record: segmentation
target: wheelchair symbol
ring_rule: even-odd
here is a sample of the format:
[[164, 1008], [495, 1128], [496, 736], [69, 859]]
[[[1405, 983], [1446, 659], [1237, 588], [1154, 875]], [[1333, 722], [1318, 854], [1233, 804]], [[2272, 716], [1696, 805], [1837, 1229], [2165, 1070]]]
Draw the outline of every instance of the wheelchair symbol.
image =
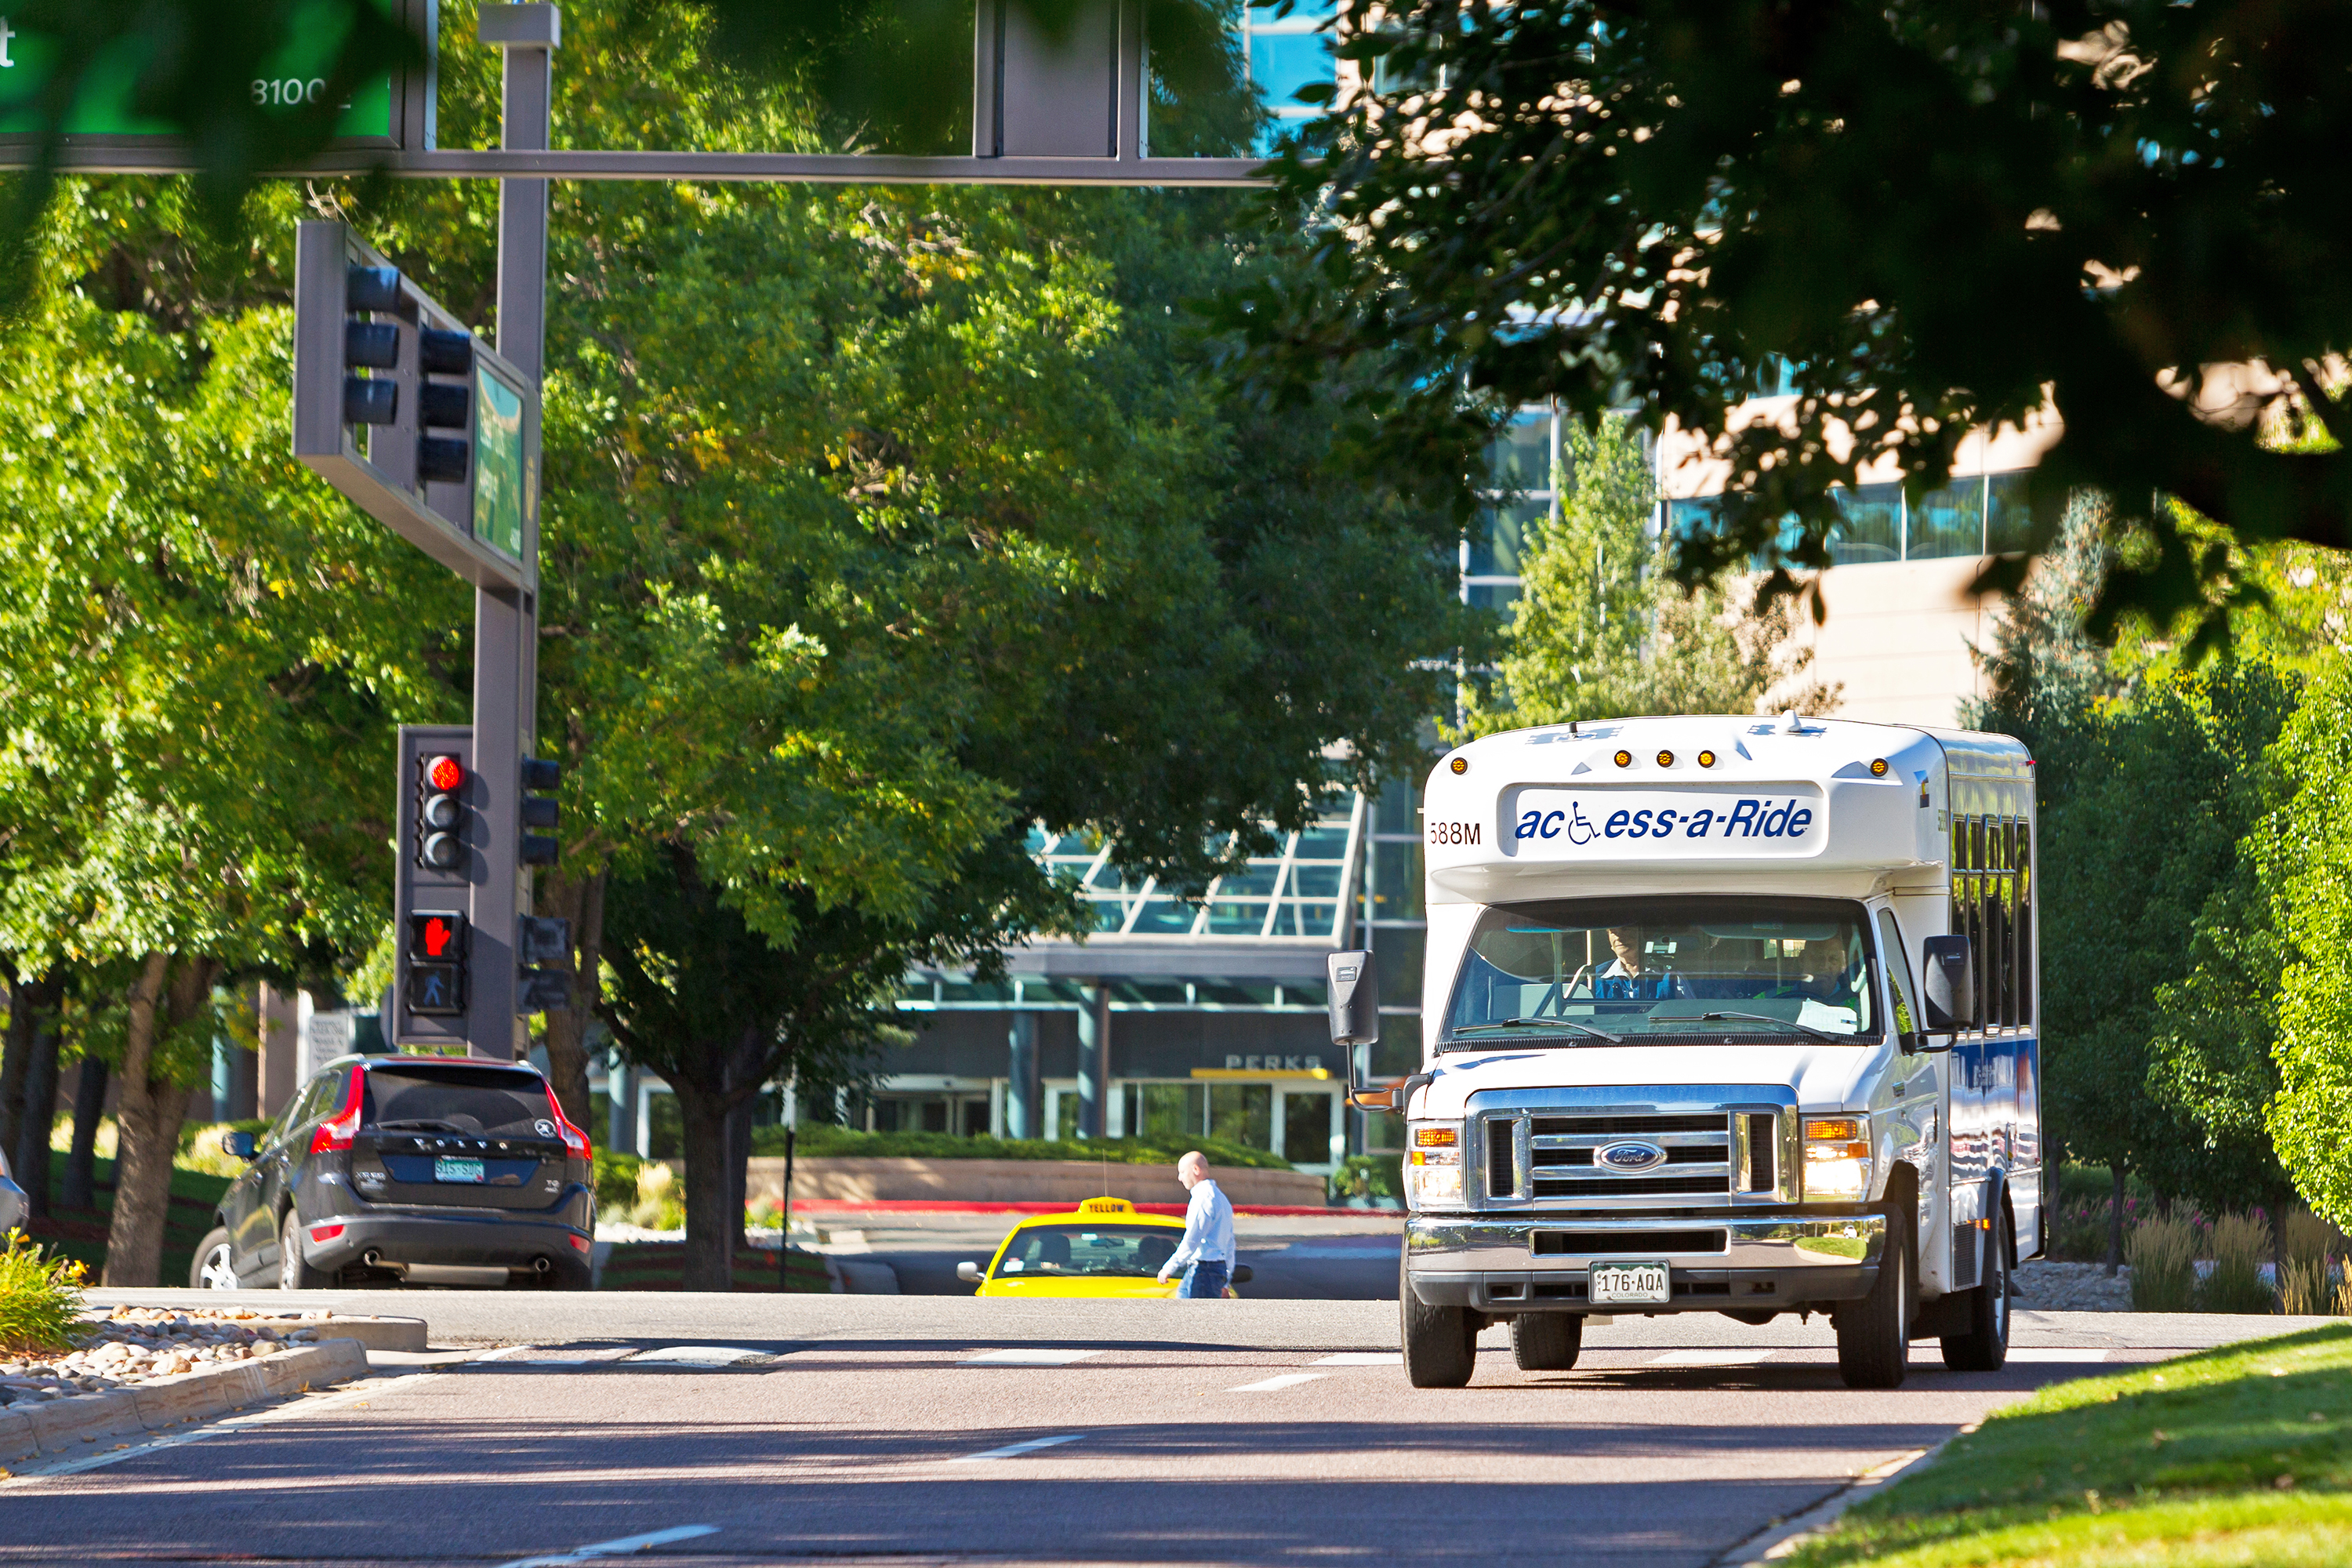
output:
[[1571, 816], [1565, 827], [1565, 834], [1570, 843], [1580, 847], [1588, 843], [1596, 836], [1596, 830], [1593, 824], [1582, 815], [1580, 805], [1571, 802]]

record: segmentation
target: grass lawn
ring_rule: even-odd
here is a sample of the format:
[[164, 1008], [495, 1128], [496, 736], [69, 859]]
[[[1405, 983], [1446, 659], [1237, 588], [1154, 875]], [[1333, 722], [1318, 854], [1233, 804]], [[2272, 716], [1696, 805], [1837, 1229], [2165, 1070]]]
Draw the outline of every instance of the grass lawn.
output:
[[1847, 1513], [1829, 1535], [1785, 1561], [1794, 1568], [1859, 1563], [1930, 1568], [2002, 1563], [2069, 1568], [2116, 1565], [2294, 1567], [2352, 1563], [2352, 1322], [2212, 1352], [2104, 1377], [2058, 1384], [1989, 1418], [1978, 1432], [1956, 1440], [1934, 1464]]
[[[113, 1160], [94, 1161], [94, 1208], [68, 1208], [61, 1201], [65, 1158], [54, 1154], [51, 1161], [51, 1214], [49, 1218], [27, 1223], [27, 1235], [55, 1255], [88, 1263], [92, 1284], [99, 1279], [106, 1255], [105, 1240], [113, 1200]], [[231, 1183], [228, 1178], [174, 1168], [159, 1282], [167, 1287], [185, 1286], [196, 1245], [212, 1227], [214, 1212]]]

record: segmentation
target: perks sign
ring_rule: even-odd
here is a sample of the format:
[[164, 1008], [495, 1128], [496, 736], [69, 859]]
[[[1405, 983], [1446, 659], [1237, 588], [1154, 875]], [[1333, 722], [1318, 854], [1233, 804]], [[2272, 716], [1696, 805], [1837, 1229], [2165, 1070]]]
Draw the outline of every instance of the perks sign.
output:
[[1588, 788], [1524, 787], [1507, 793], [1506, 840], [1511, 854], [1524, 858], [1733, 858], [1815, 852], [1827, 841], [1819, 788], [1799, 784], [1777, 788], [1731, 785], [1666, 791], [1596, 786]]

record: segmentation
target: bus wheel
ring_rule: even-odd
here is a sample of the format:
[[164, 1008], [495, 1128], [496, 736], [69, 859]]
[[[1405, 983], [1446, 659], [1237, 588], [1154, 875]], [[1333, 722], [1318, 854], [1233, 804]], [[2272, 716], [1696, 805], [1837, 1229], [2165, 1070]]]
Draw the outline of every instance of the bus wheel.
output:
[[1516, 1365], [1523, 1371], [1566, 1371], [1573, 1368], [1580, 1358], [1582, 1316], [1560, 1312], [1521, 1313], [1511, 1321], [1511, 1334]]
[[1967, 1331], [1940, 1338], [1943, 1359], [1950, 1370], [1971, 1372], [1997, 1372], [2004, 1368], [2009, 1343], [2011, 1321], [2008, 1225], [2005, 1220], [2001, 1229], [1989, 1237], [1983, 1274], [1979, 1287], [1969, 1293]]
[[1889, 1217], [1885, 1245], [1876, 1280], [1865, 1298], [1839, 1305], [1834, 1317], [1840, 1373], [1847, 1386], [1858, 1388], [1894, 1388], [1901, 1385], [1906, 1377], [1914, 1299], [1914, 1251], [1907, 1215], [1899, 1207]]
[[1426, 1305], [1418, 1299], [1400, 1262], [1401, 1337], [1404, 1365], [1412, 1386], [1423, 1388], [1460, 1388], [1469, 1384], [1474, 1371], [1478, 1318], [1466, 1308]]

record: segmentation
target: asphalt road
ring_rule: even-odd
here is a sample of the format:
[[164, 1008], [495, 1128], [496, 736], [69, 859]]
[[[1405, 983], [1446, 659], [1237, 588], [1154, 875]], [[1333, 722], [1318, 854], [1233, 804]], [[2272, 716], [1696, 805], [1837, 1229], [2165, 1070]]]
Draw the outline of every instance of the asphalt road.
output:
[[1871, 1470], [2049, 1381], [2295, 1325], [2277, 1319], [2020, 1313], [2017, 1358], [2001, 1375], [1952, 1374], [1923, 1346], [1905, 1389], [1861, 1394], [1840, 1385], [1823, 1321], [1748, 1327], [1714, 1315], [1623, 1321], [1594, 1331], [1574, 1373], [1519, 1373], [1498, 1331], [1486, 1335], [1475, 1384], [1463, 1391], [1412, 1391], [1394, 1363], [1394, 1307], [1375, 1302], [1006, 1302], [916, 1298], [367, 1292], [354, 1306], [429, 1313], [437, 1341], [504, 1347], [436, 1368], [390, 1367], [366, 1384], [94, 1459], [95, 1468], [0, 1482], [0, 1563], [208, 1562], [245, 1553], [279, 1563], [518, 1563], [666, 1531], [702, 1530], [626, 1561], [709, 1568], [804, 1560], [1276, 1563], [1503, 1558], [1651, 1565], [1708, 1563]]

